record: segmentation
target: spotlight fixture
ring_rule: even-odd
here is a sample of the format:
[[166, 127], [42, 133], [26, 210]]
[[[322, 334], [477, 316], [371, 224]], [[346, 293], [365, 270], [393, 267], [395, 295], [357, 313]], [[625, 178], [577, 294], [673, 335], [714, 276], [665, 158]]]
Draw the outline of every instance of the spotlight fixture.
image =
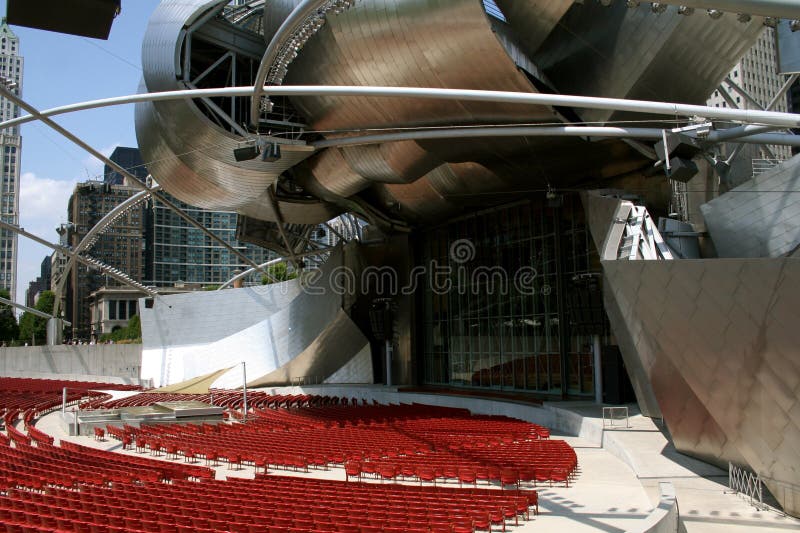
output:
[[260, 151], [258, 147], [254, 143], [246, 146], [241, 147], [233, 149], [233, 153], [235, 161], [239, 162], [251, 160], [255, 158], [259, 155]]
[[737, 20], [741, 23], [747, 23], [751, 21], [751, 15], [746, 13], [738, 13], [737, 16]]
[[626, 6], [629, 8], [635, 8], [639, 7], [640, 3], [640, 0], [626, 0]]
[[695, 10], [695, 8], [681, 5], [678, 9], [678, 14], [688, 16], [694, 14]]
[[261, 161], [268, 162], [275, 162], [281, 159], [281, 152], [280, 145], [276, 143], [271, 143], [273, 144], [268, 145], [262, 154]]
[[723, 16], [723, 12], [719, 10], [715, 9], [709, 9], [708, 8], [707, 13], [710, 18], [714, 20], [717, 20]]
[[773, 17], [765, 17], [764, 20], [763, 24], [768, 27], [772, 28], [776, 28], [777, 27], [780, 20], [780, 19]]
[[667, 4], [659, 2], [652, 2], [651, 5], [651, 10], [653, 13], [660, 14], [666, 11], [667, 7]]
[[800, 31], [800, 20], [796, 19], [795, 20], [791, 20], [789, 23], [789, 27], [792, 32], [795, 32]]

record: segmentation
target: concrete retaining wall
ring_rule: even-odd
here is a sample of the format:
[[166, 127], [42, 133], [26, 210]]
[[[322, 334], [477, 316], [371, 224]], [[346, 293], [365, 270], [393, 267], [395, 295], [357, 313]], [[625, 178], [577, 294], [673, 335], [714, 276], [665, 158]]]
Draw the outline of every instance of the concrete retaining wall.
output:
[[628, 529], [626, 533], [676, 533], [679, 529], [679, 512], [674, 485], [670, 482], [660, 482], [660, 499], [659, 504], [644, 521], [641, 525], [631, 529]]
[[0, 375], [8, 377], [19, 377], [98, 381], [113, 382], [112, 378], [119, 378], [119, 383], [137, 382], [140, 375], [142, 346], [137, 344], [102, 344], [100, 345], [68, 345], [21, 347], [8, 347], [0, 348]]

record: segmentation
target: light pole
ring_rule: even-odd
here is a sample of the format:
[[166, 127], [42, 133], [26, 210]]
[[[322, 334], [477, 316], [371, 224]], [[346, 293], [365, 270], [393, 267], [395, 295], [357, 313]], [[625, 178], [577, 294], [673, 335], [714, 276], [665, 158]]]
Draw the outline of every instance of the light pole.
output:
[[243, 382], [243, 423], [246, 423], [247, 419], [247, 412], [248, 408], [247, 403], [247, 386], [246, 381], [247, 383], [246, 372], [246, 362], [242, 360]]

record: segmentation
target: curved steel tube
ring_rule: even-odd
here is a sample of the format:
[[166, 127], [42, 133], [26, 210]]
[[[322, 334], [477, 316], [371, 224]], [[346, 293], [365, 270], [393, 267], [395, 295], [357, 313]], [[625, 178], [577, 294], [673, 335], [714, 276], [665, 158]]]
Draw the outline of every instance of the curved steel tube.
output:
[[279, 28], [270, 41], [264, 54], [256, 74], [251, 102], [251, 113], [250, 120], [253, 127], [258, 124], [261, 111], [261, 100], [265, 95], [264, 84], [275, 61], [283, 45], [309, 16], [324, 6], [330, 0], [303, 0], [290, 14]]
[[[469, 101], [572, 107], [595, 109], [617, 110], [671, 116], [700, 116], [713, 119], [738, 121], [747, 123], [788, 128], [800, 127], [800, 114], [712, 107], [697, 105], [611, 98], [476, 90], [406, 87], [389, 87], [367, 86], [359, 87], [337, 86], [267, 86], [267, 94], [287, 96], [339, 96], [397, 98], [413, 98]], [[245, 96], [254, 90], [250, 86], [215, 89], [184, 90], [139, 94], [90, 101], [44, 110], [39, 113], [45, 117], [89, 109], [142, 102], [218, 96]], [[28, 115], [0, 123], [0, 129], [37, 120], [37, 116]]]
[[154, 297], [158, 295], [156, 291], [139, 283], [113, 268], [98, 261], [93, 259], [78, 255], [67, 247], [52, 243], [42, 238], [30, 233], [19, 227], [0, 220], [0, 228], [6, 229], [36, 242], [61, 253], [69, 257], [76, 256], [76, 260], [89, 267], [101, 270], [104, 273], [124, 284], [132, 287], [150, 296]]
[[[664, 130], [655, 128], [588, 127], [576, 126], [540, 127], [533, 126], [529, 127], [456, 128], [446, 128], [431, 130], [405, 131], [390, 133], [328, 139], [312, 143], [317, 149], [333, 147], [354, 146], [411, 140], [449, 139], [483, 137], [595, 137], [608, 138], [660, 140]], [[729, 141], [734, 142], [763, 144], [767, 143], [791, 146], [800, 146], [800, 136], [788, 134], [773, 134], [769, 135], [752, 133], [737, 128], [736, 135], [728, 136], [723, 129], [710, 133], [706, 140], [713, 142]]]
[[146, 191], [188, 223], [238, 257], [247, 264], [254, 267], [258, 266], [240, 251], [206, 228], [186, 213], [162, 194], [148, 186], [119, 165], [98, 151], [78, 137], [49, 118], [44, 116], [35, 108], [4, 87], [0, 84], [0, 93], [33, 115], [39, 120], [125, 177], [131, 185]]

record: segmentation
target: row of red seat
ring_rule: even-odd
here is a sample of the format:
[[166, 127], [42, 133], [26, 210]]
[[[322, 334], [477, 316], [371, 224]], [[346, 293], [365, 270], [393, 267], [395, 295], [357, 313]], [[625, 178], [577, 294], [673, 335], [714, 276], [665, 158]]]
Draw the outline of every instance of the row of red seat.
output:
[[[112, 409], [126, 407], [133, 407], [148, 406], [158, 402], [181, 401], [199, 401], [233, 409], [241, 409], [243, 402], [243, 391], [215, 389], [211, 389], [208, 394], [165, 393], [144, 393], [110, 401], [99, 399], [82, 405], [81, 409]], [[314, 406], [355, 405], [359, 401], [355, 398], [301, 394], [293, 395], [273, 395], [260, 391], [248, 391], [248, 408], [307, 407]]]
[[76, 381], [53, 379], [23, 378], [0, 377], [0, 391], [17, 391], [29, 393], [34, 392], [61, 392], [65, 386], [70, 389], [91, 390], [117, 390], [121, 391], [130, 390], [142, 390], [139, 385], [115, 384], [100, 382]]

